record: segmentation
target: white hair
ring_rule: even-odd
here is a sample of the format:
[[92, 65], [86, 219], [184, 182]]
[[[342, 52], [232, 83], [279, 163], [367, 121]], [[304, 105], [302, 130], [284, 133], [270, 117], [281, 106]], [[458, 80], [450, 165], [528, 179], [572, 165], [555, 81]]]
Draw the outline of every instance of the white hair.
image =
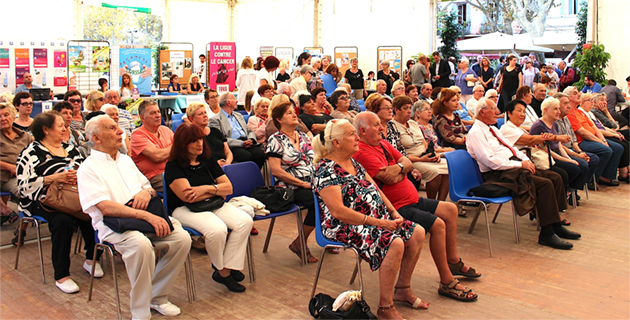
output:
[[111, 119], [109, 116], [105, 115], [99, 115], [92, 118], [86, 122], [85, 127], [85, 134], [86, 139], [91, 140], [92, 136], [95, 135], [99, 135], [101, 130], [100, 124], [101, 120], [106, 119]]
[[487, 98], [491, 95], [494, 94], [498, 95], [498, 94], [497, 90], [493, 89], [489, 89], [488, 92], [487, 90], [484, 97]]
[[483, 86], [481, 85], [475, 85], [473, 89], [474, 92], [476, 90], [479, 89], [485, 90]]
[[101, 107], [100, 111], [102, 111], [107, 114], [107, 113], [110, 109], [114, 109], [118, 110], [118, 107], [114, 105], [110, 104], [105, 104]]
[[550, 107], [552, 107], [559, 104], [560, 103], [558, 99], [551, 97], [547, 98], [541, 103], [541, 109], [543, 113]]
[[291, 88], [289, 84], [285, 82], [282, 82], [278, 84], [278, 89], [277, 87], [278, 93], [279, 94], [286, 94], [287, 96], [290, 95]]
[[382, 79], [380, 79], [376, 81], [376, 85], [378, 85], [382, 83], [383, 84], [388, 84]]
[[576, 92], [577, 90], [578, 89], [574, 86], [569, 86], [565, 88], [562, 92], [568, 95], [575, 90]]
[[471, 64], [470, 63], [468, 59], [467, 58], [464, 58], [460, 59], [461, 64], [462, 63], [465, 63], [467, 65]]
[[479, 115], [481, 110], [482, 110], [489, 107], [488, 102], [489, 100], [485, 98], [482, 98], [478, 100], [475, 111], [475, 115]]

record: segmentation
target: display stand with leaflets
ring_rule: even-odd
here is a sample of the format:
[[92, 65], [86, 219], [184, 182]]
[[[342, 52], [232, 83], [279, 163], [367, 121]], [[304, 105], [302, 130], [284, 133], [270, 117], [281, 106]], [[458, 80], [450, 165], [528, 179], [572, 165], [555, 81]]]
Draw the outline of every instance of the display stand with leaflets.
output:
[[350, 46], [346, 47], [334, 47], [334, 61], [330, 62], [336, 64], [339, 70], [339, 73], [343, 76], [347, 70], [351, 67], [350, 64], [350, 60], [358, 57], [358, 47], [354, 46]]
[[110, 43], [106, 41], [72, 40], [67, 42], [67, 53], [66, 57], [67, 65], [67, 90], [77, 89], [84, 95], [90, 91], [99, 89], [98, 82], [100, 78], [106, 78], [110, 83], [111, 51]]
[[173, 75], [177, 75], [179, 79], [179, 83], [183, 88], [187, 88], [189, 81], [194, 69], [194, 61], [193, 56], [194, 46], [192, 43], [184, 42], [162, 42], [159, 47], [164, 49], [160, 50], [159, 55], [159, 89], [166, 89], [170, 83], [170, 77]]
[[403, 51], [402, 46], [377, 46], [377, 62], [376, 70], [381, 70], [380, 65], [383, 60], [388, 60], [390, 64], [390, 70], [395, 72], [402, 76], [402, 55]]

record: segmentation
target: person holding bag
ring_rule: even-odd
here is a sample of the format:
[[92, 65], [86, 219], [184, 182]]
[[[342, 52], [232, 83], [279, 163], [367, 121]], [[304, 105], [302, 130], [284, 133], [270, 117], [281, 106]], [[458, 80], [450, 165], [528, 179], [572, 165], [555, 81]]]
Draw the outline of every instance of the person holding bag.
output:
[[[309, 137], [304, 133], [295, 130], [298, 125], [298, 118], [291, 103], [287, 102], [275, 107], [270, 114], [273, 122], [279, 131], [267, 139], [266, 154], [272, 174], [278, 181], [279, 186], [290, 188], [294, 190], [294, 202], [307, 208], [308, 212], [304, 220], [304, 238], [306, 243], [315, 226], [315, 211], [313, 194], [311, 188], [311, 183], [314, 171], [313, 162], [314, 155]], [[306, 253], [300, 252], [299, 236], [289, 245], [289, 249], [301, 258], [302, 254], [306, 255], [308, 263], [313, 263], [319, 261], [306, 246]]]
[[[91, 272], [93, 252], [95, 243], [94, 236], [94, 230], [87, 215], [80, 219], [67, 212], [61, 212], [52, 207], [46, 207], [42, 204], [49, 189], [52, 185], [77, 185], [77, 174], [76, 167], [83, 162], [83, 158], [79, 151], [72, 145], [62, 142], [67, 129], [64, 125], [64, 120], [56, 110], [37, 115], [30, 127], [35, 140], [22, 151], [17, 160], [17, 177], [19, 193], [19, 209], [27, 216], [40, 216], [47, 220], [49, 229], [51, 233], [52, 251], [52, 260], [55, 273], [56, 286], [65, 293], [75, 293], [79, 291], [79, 286], [70, 278], [70, 253], [75, 223], [80, 228], [85, 244], [87, 258], [83, 266], [86, 271]], [[94, 276], [98, 278], [104, 276], [100, 265], [96, 261]]]
[[[232, 194], [232, 184], [216, 161], [211, 158], [211, 153], [206, 141], [206, 135], [200, 127], [194, 124], [184, 123], [178, 127], [175, 133], [173, 146], [165, 170], [166, 195], [168, 200], [169, 211], [183, 226], [193, 228], [203, 234], [207, 253], [216, 271], [212, 274], [212, 279], [219, 283], [224, 284], [231, 292], [244, 292], [246, 288], [238, 283], [245, 278], [241, 271], [244, 267], [244, 263], [248, 238], [253, 225], [253, 219], [245, 212], [224, 201], [226, 196]], [[228, 228], [232, 231], [228, 239]]]

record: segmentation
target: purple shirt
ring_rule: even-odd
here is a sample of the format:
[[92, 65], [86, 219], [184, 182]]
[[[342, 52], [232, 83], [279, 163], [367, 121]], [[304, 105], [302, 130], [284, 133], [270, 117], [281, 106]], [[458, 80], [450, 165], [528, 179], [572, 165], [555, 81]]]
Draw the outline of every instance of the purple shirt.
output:
[[[558, 124], [554, 121], [552, 128], [549, 128], [543, 121], [539, 119], [532, 125], [529, 131], [530, 135], [540, 135], [543, 133], [551, 133], [555, 135], [558, 135]], [[552, 150], [557, 152], [559, 149], [559, 142], [557, 141], [548, 141], [550, 144], [551, 151]]]

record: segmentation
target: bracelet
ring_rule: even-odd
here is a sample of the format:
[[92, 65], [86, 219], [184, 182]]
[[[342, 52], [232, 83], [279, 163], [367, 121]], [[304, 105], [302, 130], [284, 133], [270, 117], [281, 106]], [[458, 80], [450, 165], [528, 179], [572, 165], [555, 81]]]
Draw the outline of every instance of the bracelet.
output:
[[368, 217], [368, 215], [365, 215], [365, 217], [362, 223], [364, 225], [365, 225]]
[[213, 184], [213, 185], [215, 188], [215, 194], [213, 195], [217, 195], [219, 190], [218, 187], [218, 185], [217, 184]]

